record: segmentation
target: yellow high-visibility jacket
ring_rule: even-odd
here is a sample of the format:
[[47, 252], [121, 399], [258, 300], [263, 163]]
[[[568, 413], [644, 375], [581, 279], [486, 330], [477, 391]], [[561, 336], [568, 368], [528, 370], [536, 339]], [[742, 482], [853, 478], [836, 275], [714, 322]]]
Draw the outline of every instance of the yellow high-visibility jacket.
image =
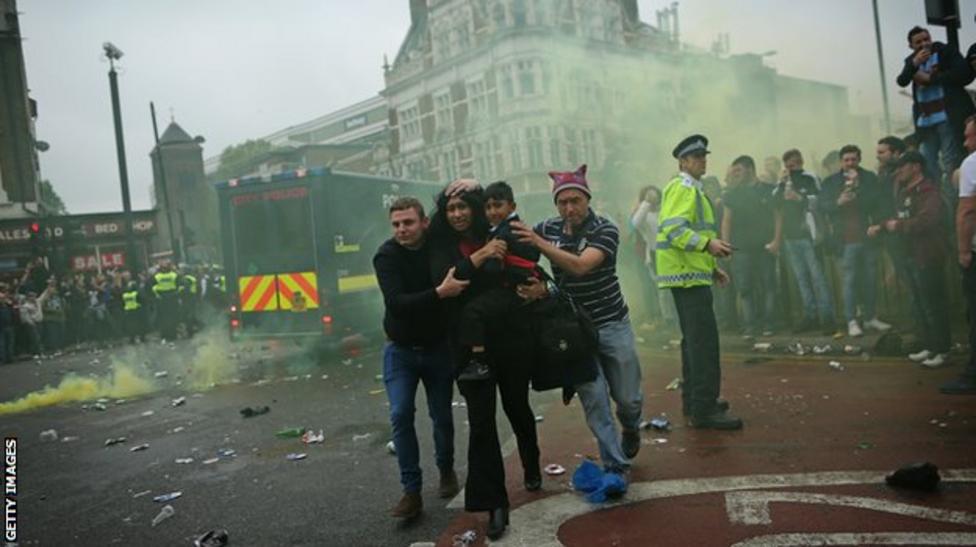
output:
[[714, 211], [711, 203], [704, 193], [701, 182], [682, 172], [669, 182], [663, 192], [656, 246], [656, 262], [658, 286], [662, 288], [683, 288], [712, 285], [716, 263], [715, 258], [706, 251], [709, 240], [717, 238], [717, 226]]

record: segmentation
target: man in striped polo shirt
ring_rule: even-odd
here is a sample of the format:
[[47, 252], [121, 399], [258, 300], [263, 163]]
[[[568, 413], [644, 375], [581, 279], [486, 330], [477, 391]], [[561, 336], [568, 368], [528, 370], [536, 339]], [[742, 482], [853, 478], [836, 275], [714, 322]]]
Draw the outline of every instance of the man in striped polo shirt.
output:
[[[640, 447], [639, 427], [642, 407], [641, 373], [627, 306], [623, 298], [616, 273], [616, 262], [619, 239], [619, 229], [606, 218], [596, 215], [589, 206], [591, 194], [586, 178], [586, 164], [574, 172], [549, 172], [553, 181], [553, 194], [559, 217], [544, 221], [531, 230], [523, 225], [513, 225], [514, 231], [523, 241], [536, 247], [550, 260], [557, 285], [588, 312], [599, 331], [598, 375], [595, 380], [575, 387], [583, 405], [588, 425], [598, 441], [604, 466], [609, 470], [621, 472], [629, 468], [629, 459], [635, 457]], [[618, 439], [608, 396], [614, 400], [623, 432], [622, 439]], [[519, 287], [520, 294], [533, 289], [543, 284]]]

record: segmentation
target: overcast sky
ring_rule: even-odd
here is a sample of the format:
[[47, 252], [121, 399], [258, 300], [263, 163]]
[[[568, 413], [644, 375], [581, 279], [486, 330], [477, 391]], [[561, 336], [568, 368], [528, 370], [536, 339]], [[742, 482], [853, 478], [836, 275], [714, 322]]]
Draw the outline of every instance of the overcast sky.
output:
[[[37, 137], [50, 143], [51, 149], [41, 155], [42, 177], [50, 179], [72, 213], [120, 210], [121, 204], [107, 75], [108, 64], [101, 54], [101, 43], [110, 40], [124, 51], [119, 78], [132, 203], [138, 209], [150, 207], [151, 168], [148, 155], [154, 143], [148, 101], [155, 101], [162, 132], [169, 122], [171, 108], [178, 123], [190, 134], [206, 137], [204, 157], [216, 155], [227, 146], [314, 118], [375, 95], [383, 86], [381, 67], [384, 53], [393, 58], [409, 25], [408, 0], [282, 0], [278, 1], [174, 0], [163, 2], [119, 0], [19, 0], [28, 83], [39, 108]], [[682, 0], [679, 5], [682, 40], [705, 49], [720, 32], [730, 32], [732, 53], [777, 51], [767, 62], [785, 74], [847, 85], [855, 112], [881, 112], [880, 87], [870, 0]], [[913, 24], [924, 23], [924, 0], [879, 0], [887, 77], [893, 82], [907, 53], [906, 32]], [[961, 41], [965, 47], [976, 40], [976, 0], [959, 0], [964, 15]], [[888, 90], [893, 112], [902, 114], [911, 106], [892, 82]], [[641, 18], [655, 24], [654, 12], [671, 1], [641, 0]], [[935, 39], [944, 40], [944, 30], [934, 29]]]

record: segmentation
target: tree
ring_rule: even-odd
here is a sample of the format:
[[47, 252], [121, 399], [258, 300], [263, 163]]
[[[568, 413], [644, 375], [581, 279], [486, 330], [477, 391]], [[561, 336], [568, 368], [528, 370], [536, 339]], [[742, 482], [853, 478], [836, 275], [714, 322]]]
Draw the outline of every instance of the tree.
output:
[[256, 161], [272, 150], [272, 145], [267, 141], [259, 139], [257, 140], [248, 140], [241, 144], [229, 146], [221, 153], [220, 164], [217, 173], [219, 179], [229, 179], [244, 175], [251, 171]]
[[68, 214], [66, 206], [61, 198], [54, 189], [49, 180], [41, 180], [39, 186], [39, 201], [43, 208], [47, 210], [48, 214], [55, 215], [64, 215]]

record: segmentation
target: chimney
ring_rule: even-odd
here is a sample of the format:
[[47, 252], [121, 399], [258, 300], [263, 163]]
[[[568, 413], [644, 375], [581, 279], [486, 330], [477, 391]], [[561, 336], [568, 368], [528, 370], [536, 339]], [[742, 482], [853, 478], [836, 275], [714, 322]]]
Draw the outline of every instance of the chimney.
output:
[[427, 0], [409, 0], [411, 20], [411, 24], [415, 26], [425, 19], [426, 19], [428, 10], [427, 4]]

